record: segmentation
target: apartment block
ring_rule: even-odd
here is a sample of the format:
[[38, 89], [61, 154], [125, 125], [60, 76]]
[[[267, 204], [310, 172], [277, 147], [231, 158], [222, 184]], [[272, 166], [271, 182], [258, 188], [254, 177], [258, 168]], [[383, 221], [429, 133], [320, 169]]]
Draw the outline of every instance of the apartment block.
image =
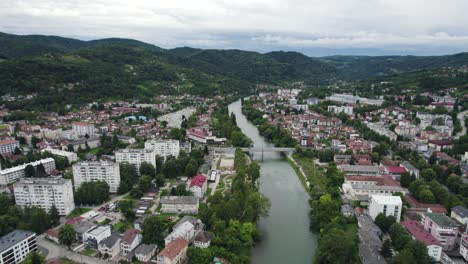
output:
[[153, 149], [123, 149], [115, 152], [115, 154], [116, 162], [120, 163], [125, 162], [135, 165], [137, 170], [139, 170], [141, 163], [146, 162], [152, 164], [156, 169], [156, 151]]
[[19, 179], [25, 177], [25, 168], [29, 165], [33, 166], [35, 169], [40, 163], [44, 166], [46, 173], [50, 173], [53, 170], [55, 170], [55, 160], [52, 158], [45, 158], [47, 159], [43, 159], [36, 161], [28, 163], [14, 167], [2, 170], [0, 170], [0, 185], [7, 185], [13, 183]]
[[80, 162], [73, 165], [73, 174], [75, 191], [77, 189], [85, 182], [102, 181], [107, 183], [110, 187], [109, 191], [112, 193], [116, 193], [120, 184], [120, 169], [118, 163], [110, 162], [99, 161], [95, 162]]
[[169, 156], [172, 156], [176, 158], [179, 156], [180, 150], [180, 142], [177, 140], [150, 140], [145, 142], [145, 149], [154, 149], [156, 153], [156, 155], [166, 158]]
[[13, 153], [14, 153], [15, 148], [19, 148], [20, 146], [19, 141], [15, 140], [0, 140], [0, 154]]
[[33, 251], [37, 250], [36, 234], [32, 232], [28, 231], [19, 230], [15, 230], [0, 238], [0, 264], [20, 263], [26, 258], [27, 254]]
[[382, 213], [386, 216], [391, 216], [395, 217], [396, 221], [399, 222], [401, 217], [402, 204], [402, 200], [399, 196], [377, 195], [372, 195], [370, 200], [369, 207], [369, 214], [374, 221], [378, 215]]
[[72, 181], [68, 179], [31, 178], [26, 179], [22, 179], [18, 182], [14, 184], [14, 193], [16, 204], [23, 207], [28, 206], [37, 206], [47, 211], [54, 205], [57, 208], [60, 215], [67, 215], [75, 208]]

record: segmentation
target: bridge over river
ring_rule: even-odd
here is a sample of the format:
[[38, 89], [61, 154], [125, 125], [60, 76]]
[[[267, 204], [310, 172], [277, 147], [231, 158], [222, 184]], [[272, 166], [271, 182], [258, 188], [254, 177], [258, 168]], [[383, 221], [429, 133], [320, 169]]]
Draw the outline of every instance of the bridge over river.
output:
[[[242, 151], [247, 152], [252, 155], [255, 153], [260, 153], [262, 154], [261, 158], [263, 161], [263, 155], [265, 152], [272, 153], [276, 152], [277, 153], [282, 153], [291, 154], [295, 152], [295, 148], [281, 147], [254, 147], [256, 146], [252, 147], [241, 148]], [[232, 147], [210, 147], [209, 150], [217, 152], [221, 152], [234, 153], [236, 148]]]

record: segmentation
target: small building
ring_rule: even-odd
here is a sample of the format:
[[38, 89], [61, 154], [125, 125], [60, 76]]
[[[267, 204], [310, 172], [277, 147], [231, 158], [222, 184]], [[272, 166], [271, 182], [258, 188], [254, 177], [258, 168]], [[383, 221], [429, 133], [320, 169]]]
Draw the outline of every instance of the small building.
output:
[[97, 226], [87, 231], [83, 234], [83, 242], [86, 243], [87, 247], [94, 249], [98, 249], [98, 245], [105, 239], [111, 236], [111, 226], [109, 225], [100, 225], [102, 226]]
[[98, 251], [104, 256], [108, 255], [108, 259], [111, 259], [118, 255], [120, 251], [121, 247], [120, 242], [121, 242], [121, 238], [120, 234], [116, 233], [112, 233], [111, 236], [108, 237], [100, 242], [98, 246]]
[[468, 233], [467, 232], [463, 233], [463, 234], [461, 239], [459, 253], [461, 254], [465, 261], [468, 261]]
[[157, 249], [157, 245], [153, 244], [140, 244], [135, 250], [135, 257], [140, 261], [144, 262], [144, 263], [148, 262], [152, 259], [155, 254]]
[[46, 237], [51, 240], [57, 243], [59, 243], [58, 234], [58, 233], [57, 229], [51, 228], [46, 231]]
[[142, 235], [139, 229], [129, 229], [123, 234], [121, 242], [121, 255], [125, 256], [130, 252], [136, 248], [142, 241]]
[[183, 239], [176, 239], [168, 244], [157, 256], [157, 264], [176, 264], [183, 263], [186, 261], [187, 257], [187, 251], [189, 243], [189, 242]]
[[372, 195], [370, 200], [369, 207], [369, 214], [374, 221], [378, 214], [382, 213], [386, 216], [394, 216], [397, 222], [399, 222], [401, 217], [402, 203], [402, 199], [398, 196], [390, 196], [376, 195]]
[[170, 242], [180, 238], [184, 239], [190, 242], [193, 238], [195, 234], [195, 227], [191, 222], [187, 221], [182, 223], [182, 224], [177, 226], [177, 228], [173, 228], [173, 230], [165, 239], [165, 245], [167, 246]]
[[420, 241], [426, 245], [429, 256], [431, 256], [435, 262], [439, 262], [441, 258], [442, 252], [442, 247], [441, 243], [428, 232], [424, 228], [424, 226], [417, 221], [403, 221], [401, 224], [406, 228], [408, 232], [412, 235], [413, 239]]
[[462, 206], [456, 206], [452, 208], [451, 211], [450, 217], [456, 220], [463, 225], [467, 225], [468, 223], [468, 209]]
[[199, 248], [207, 248], [210, 246], [211, 240], [210, 236], [209, 236], [208, 232], [204, 231], [200, 231], [195, 237], [193, 241], [193, 246]]
[[196, 214], [198, 213], [199, 201], [198, 197], [192, 196], [163, 196], [160, 201], [161, 205], [161, 211], [165, 213], [191, 213]]
[[207, 177], [201, 174], [198, 174], [192, 178], [192, 180], [190, 184], [190, 190], [194, 195], [195, 196], [199, 198], [203, 198], [207, 189]]

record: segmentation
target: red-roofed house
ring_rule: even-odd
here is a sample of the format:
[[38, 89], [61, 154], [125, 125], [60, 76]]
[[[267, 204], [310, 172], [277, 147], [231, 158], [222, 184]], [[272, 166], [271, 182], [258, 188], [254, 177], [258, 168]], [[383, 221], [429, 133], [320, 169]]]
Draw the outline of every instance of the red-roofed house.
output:
[[408, 171], [406, 169], [405, 167], [397, 166], [384, 166], [386, 173], [390, 175], [395, 179], [399, 180], [402, 174]]
[[169, 243], [157, 256], [157, 264], [175, 264], [184, 263], [187, 257], [187, 250], [189, 242], [183, 239], [176, 239]]
[[190, 190], [196, 197], [203, 198], [205, 193], [207, 189], [207, 177], [201, 174], [198, 174], [192, 178], [192, 180], [190, 184]]
[[427, 204], [418, 202], [411, 194], [405, 194], [405, 198], [408, 203], [409, 204], [412, 211], [417, 211], [426, 212], [431, 211], [429, 212], [436, 213], [447, 214], [448, 212], [446, 208], [442, 205], [438, 204]]
[[0, 154], [10, 153], [14, 153], [15, 149], [20, 147], [19, 141], [15, 140], [1, 140], [0, 143]]
[[439, 262], [441, 257], [442, 251], [442, 246], [440, 242], [435, 238], [427, 231], [425, 230], [423, 225], [417, 221], [403, 221], [401, 224], [406, 228], [408, 232], [412, 235], [413, 239], [417, 240], [425, 244], [427, 248], [429, 256], [430, 256], [435, 260], [433, 261]]
[[123, 235], [121, 241], [121, 255], [125, 256], [131, 251], [135, 249], [142, 241], [142, 235], [139, 229], [128, 229]]
[[50, 229], [48, 229], [46, 233], [48, 239], [49, 239], [57, 243], [59, 243], [58, 235], [58, 231], [56, 229], [52, 228]]

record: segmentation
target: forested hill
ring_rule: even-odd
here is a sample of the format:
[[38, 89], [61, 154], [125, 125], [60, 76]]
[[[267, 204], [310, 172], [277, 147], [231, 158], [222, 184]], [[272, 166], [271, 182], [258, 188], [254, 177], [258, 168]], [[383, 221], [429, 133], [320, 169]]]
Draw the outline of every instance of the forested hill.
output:
[[130, 98], [143, 99], [159, 94], [168, 94], [187, 93], [204, 95], [225, 94], [252, 94], [255, 84], [264, 83], [280, 84], [285, 82], [302, 81], [315, 83], [333, 79], [365, 79], [383, 76], [389, 76], [423, 69], [427, 70], [445, 66], [456, 66], [468, 64], [468, 54], [432, 57], [396, 56], [386, 57], [340, 56], [312, 58], [296, 52], [272, 52], [263, 54], [255, 52], [236, 50], [197, 49], [186, 47], [166, 50], [154, 45], [135, 40], [114, 38], [89, 41], [85, 41], [62, 37], [34, 35], [22, 36], [0, 33], [0, 94], [20, 94], [39, 93], [32, 103], [18, 103], [17, 108], [30, 107], [40, 105], [47, 108], [57, 108], [69, 103], [85, 103], [91, 100], [110, 98]]

